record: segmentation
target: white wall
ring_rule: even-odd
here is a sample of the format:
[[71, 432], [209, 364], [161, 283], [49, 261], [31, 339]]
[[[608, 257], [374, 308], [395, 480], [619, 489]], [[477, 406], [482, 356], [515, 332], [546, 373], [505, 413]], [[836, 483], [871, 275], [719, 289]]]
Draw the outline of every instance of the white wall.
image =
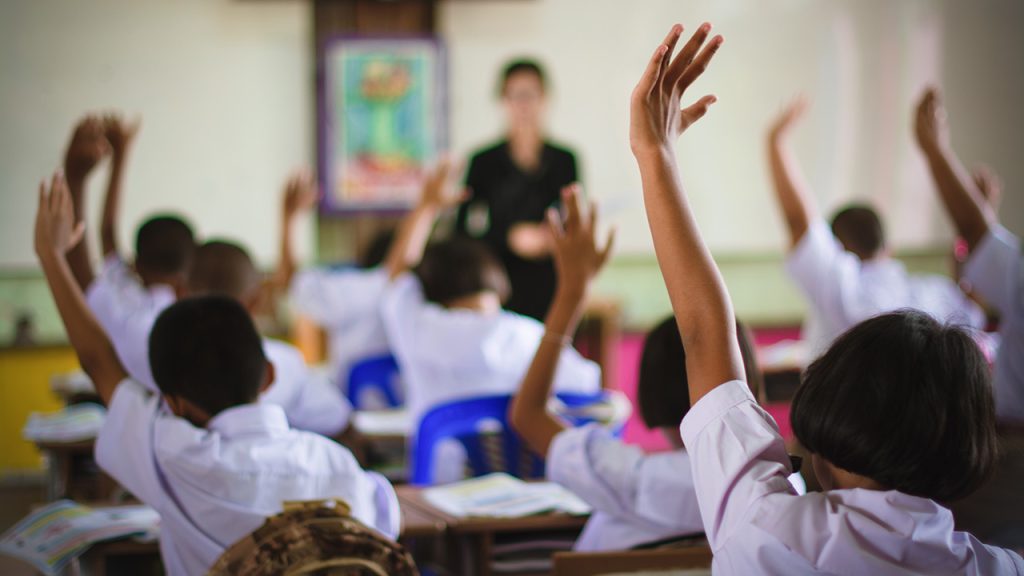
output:
[[[241, 238], [265, 265], [275, 256], [280, 185], [290, 168], [313, 161], [313, 74], [310, 3], [305, 1], [251, 2], [228, 0], [5, 0], [0, 8], [0, 267], [32, 267], [31, 227], [37, 182], [59, 165], [71, 126], [84, 111], [114, 108], [143, 115], [144, 123], [127, 176], [121, 237], [126, 247], [132, 245], [135, 227], [149, 212], [171, 209], [188, 214], [200, 234]], [[98, 220], [106, 170], [92, 180], [90, 202], [93, 221]], [[301, 249], [308, 252], [309, 233], [301, 233]]]
[[1011, 0], [899, 0], [692, 0], [490, 0], [483, 2], [448, 0], [441, 3], [439, 27], [450, 47], [452, 86], [452, 145], [462, 154], [501, 134], [501, 113], [494, 96], [496, 77], [504, 60], [521, 55], [539, 56], [547, 65], [555, 87], [549, 121], [553, 137], [573, 145], [580, 154], [585, 184], [620, 230], [620, 252], [649, 252], [650, 246], [636, 172], [627, 144], [628, 96], [650, 54], [673, 22], [682, 22], [690, 31], [706, 19], [727, 39], [707, 74], [694, 86], [691, 101], [708, 92], [720, 98], [707, 117], [682, 138], [679, 151], [684, 177], [705, 235], [714, 250], [732, 252], [782, 250], [783, 225], [769, 190], [763, 142], [766, 125], [787, 98], [802, 90], [815, 102], [795, 141], [809, 181], [826, 212], [853, 198], [868, 199], [881, 208], [894, 244], [905, 249], [937, 245], [951, 235], [911, 136], [909, 112], [921, 89], [930, 81], [945, 87], [957, 151], [969, 162], [985, 159], [1008, 181], [1003, 219], [1018, 233], [1024, 232], [1024, 195], [1012, 193], [1024, 180], [1024, 167], [1018, 159], [1024, 140], [1024, 34], [1024, 3]]

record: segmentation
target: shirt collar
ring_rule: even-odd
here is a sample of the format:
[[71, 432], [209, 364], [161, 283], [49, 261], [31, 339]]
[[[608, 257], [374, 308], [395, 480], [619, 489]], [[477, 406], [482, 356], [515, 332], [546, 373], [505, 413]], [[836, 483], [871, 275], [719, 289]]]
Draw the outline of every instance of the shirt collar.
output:
[[248, 435], [267, 436], [279, 436], [288, 432], [289, 426], [286, 415], [282, 407], [275, 404], [265, 403], [250, 403], [223, 410], [211, 419], [206, 426], [208, 430], [215, 431], [228, 438]]

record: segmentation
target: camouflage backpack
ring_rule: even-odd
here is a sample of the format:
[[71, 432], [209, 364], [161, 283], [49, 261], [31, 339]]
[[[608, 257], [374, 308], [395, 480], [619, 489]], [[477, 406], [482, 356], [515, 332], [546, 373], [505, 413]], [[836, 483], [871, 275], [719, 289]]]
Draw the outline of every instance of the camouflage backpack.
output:
[[338, 500], [286, 502], [282, 512], [268, 519], [262, 526], [227, 549], [210, 570], [208, 576], [250, 575], [254, 576], [324, 574], [335, 576], [417, 576], [419, 572], [410, 554], [400, 545], [351, 517], [348, 505]]

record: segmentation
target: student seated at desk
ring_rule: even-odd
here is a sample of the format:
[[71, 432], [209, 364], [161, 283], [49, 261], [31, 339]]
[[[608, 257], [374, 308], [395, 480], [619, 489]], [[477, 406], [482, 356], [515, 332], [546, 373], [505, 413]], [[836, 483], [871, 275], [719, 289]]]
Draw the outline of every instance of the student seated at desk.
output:
[[1012, 551], [984, 545], [969, 534], [954, 530], [952, 514], [938, 502], [952, 501], [971, 493], [989, 473], [997, 453], [993, 402], [985, 358], [964, 329], [941, 324], [922, 312], [904, 310], [868, 319], [846, 332], [808, 369], [795, 397], [791, 414], [797, 439], [812, 453], [811, 461], [825, 492], [797, 495], [786, 479], [792, 469], [775, 421], [757, 405], [745, 382], [730, 296], [699, 230], [682, 185], [674, 141], [705, 114], [715, 97], [709, 95], [684, 108], [680, 99], [724, 43], [720, 35], [708, 40], [711, 25], [703, 24], [673, 59], [683, 27], [675, 25], [653, 54], [631, 97], [630, 144], [641, 173], [644, 201], [655, 249], [686, 351], [691, 408], [681, 424], [681, 435], [693, 462], [694, 485], [710, 546], [715, 574], [968, 574], [1024, 574], [1024, 559]]
[[[583, 551], [616, 550], [703, 533], [703, 526], [693, 485], [690, 460], [678, 432], [679, 424], [689, 408], [685, 354], [673, 316], [661, 323], [647, 334], [641, 358], [637, 394], [641, 417], [649, 428], [661, 428], [674, 450], [651, 455], [614, 437], [609, 429], [596, 425], [571, 429], [546, 409], [554, 369], [566, 341], [578, 322], [588, 286], [607, 258], [611, 242], [599, 251], [594, 242], [596, 210], [583, 211], [575, 188], [564, 189], [562, 204], [568, 208], [563, 230], [557, 215], [550, 216], [555, 239], [553, 248], [558, 280], [555, 298], [545, 323], [545, 335], [510, 409], [511, 426], [536, 453], [546, 456], [546, 477], [568, 488], [593, 507], [594, 512], [574, 548]], [[744, 365], [753, 395], [757, 396], [761, 378], [753, 348], [738, 323]], [[791, 480], [801, 493], [805, 485], [797, 473]]]
[[[415, 422], [431, 408], [450, 401], [488, 394], [512, 393], [516, 390], [544, 333], [543, 325], [534, 319], [503, 310], [502, 304], [508, 296], [509, 282], [503, 266], [484, 245], [474, 240], [458, 237], [431, 245], [424, 255], [424, 248], [439, 211], [457, 204], [459, 199], [449, 197], [444, 190], [448, 167], [443, 164], [425, 185], [418, 205], [404, 221], [388, 259], [391, 282], [385, 293], [382, 311], [388, 337], [400, 365], [407, 390], [407, 404]], [[600, 367], [570, 349], [562, 357], [554, 380], [557, 391], [597, 394], [600, 389]]]
[[234, 299], [218, 296], [186, 298], [170, 306], [157, 319], [151, 335], [152, 368], [161, 393], [153, 394], [128, 376], [109, 339], [90, 312], [65, 260], [66, 253], [82, 235], [83, 227], [73, 225], [71, 200], [62, 176], [54, 174], [48, 193], [41, 183], [35, 233], [36, 251], [72, 345], [109, 413], [96, 442], [96, 460], [103, 469], [161, 515], [160, 548], [167, 572], [173, 576], [205, 573], [225, 549], [263, 524], [265, 518], [281, 511], [283, 501], [341, 498], [350, 505], [354, 518], [392, 538], [398, 534], [400, 518], [395, 491], [383, 477], [363, 471], [347, 449], [319, 435], [291, 429], [280, 406], [255, 401], [274, 379], [274, 366], [265, 358], [262, 342], [247, 311]]
[[295, 220], [314, 206], [317, 198], [315, 183], [308, 171], [301, 171], [293, 175], [288, 184], [285, 200], [279, 262], [275, 282], [288, 290], [290, 302], [296, 311], [312, 320], [327, 331], [331, 372], [339, 376], [338, 384], [343, 390], [347, 384], [347, 377], [353, 365], [366, 358], [388, 355], [390, 351], [380, 311], [382, 298], [388, 283], [388, 271], [382, 264], [393, 239], [393, 232], [387, 231], [377, 235], [365, 253], [360, 256], [357, 267], [338, 269], [322, 266], [298, 269], [292, 245], [292, 237]]

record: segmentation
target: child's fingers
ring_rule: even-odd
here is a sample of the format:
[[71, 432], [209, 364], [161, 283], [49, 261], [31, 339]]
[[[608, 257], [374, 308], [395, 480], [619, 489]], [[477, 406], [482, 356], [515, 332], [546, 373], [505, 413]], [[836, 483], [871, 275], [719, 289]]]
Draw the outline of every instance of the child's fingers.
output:
[[601, 250], [599, 254], [599, 263], [602, 267], [608, 259], [610, 255], [614, 245], [616, 234], [616, 228], [612, 227], [607, 234], [604, 247]]
[[679, 78], [676, 85], [680, 91], [685, 91], [706, 69], [709, 63], [724, 42], [724, 38], [717, 34], [686, 69]]
[[59, 172], [55, 171], [51, 177], [49, 196], [49, 206], [52, 213], [60, 209], [62, 200], [59, 188]]
[[563, 204], [566, 208], [565, 228], [571, 230], [577, 230], [580, 219], [580, 209], [578, 199], [578, 184], [573, 183], [567, 186], [562, 189]]
[[81, 241], [84, 236], [86, 226], [84, 219], [75, 225], [68, 240], [67, 248], [70, 249], [77, 245]]
[[684, 130], [691, 125], [704, 116], [711, 105], [718, 100], [714, 95], [706, 95], [692, 105], [682, 110], [680, 116], [680, 128]]
[[698, 29], [691, 38], [680, 51], [678, 55], [673, 59], [666, 72], [666, 77], [670, 82], [674, 82], [683, 75], [693, 61], [699, 50], [706, 40], [711, 28], [711, 24], [704, 22]]
[[546, 220], [550, 231], [553, 237], [556, 241], [564, 236], [564, 229], [558, 211], [554, 208], [549, 208], [546, 212]]
[[666, 66], [667, 59], [671, 49], [675, 44], [682, 31], [682, 27], [676, 23], [671, 29], [663, 42], [657, 47], [648, 64], [637, 86], [638, 93], [645, 95], [650, 94], [656, 84], [658, 84]]

